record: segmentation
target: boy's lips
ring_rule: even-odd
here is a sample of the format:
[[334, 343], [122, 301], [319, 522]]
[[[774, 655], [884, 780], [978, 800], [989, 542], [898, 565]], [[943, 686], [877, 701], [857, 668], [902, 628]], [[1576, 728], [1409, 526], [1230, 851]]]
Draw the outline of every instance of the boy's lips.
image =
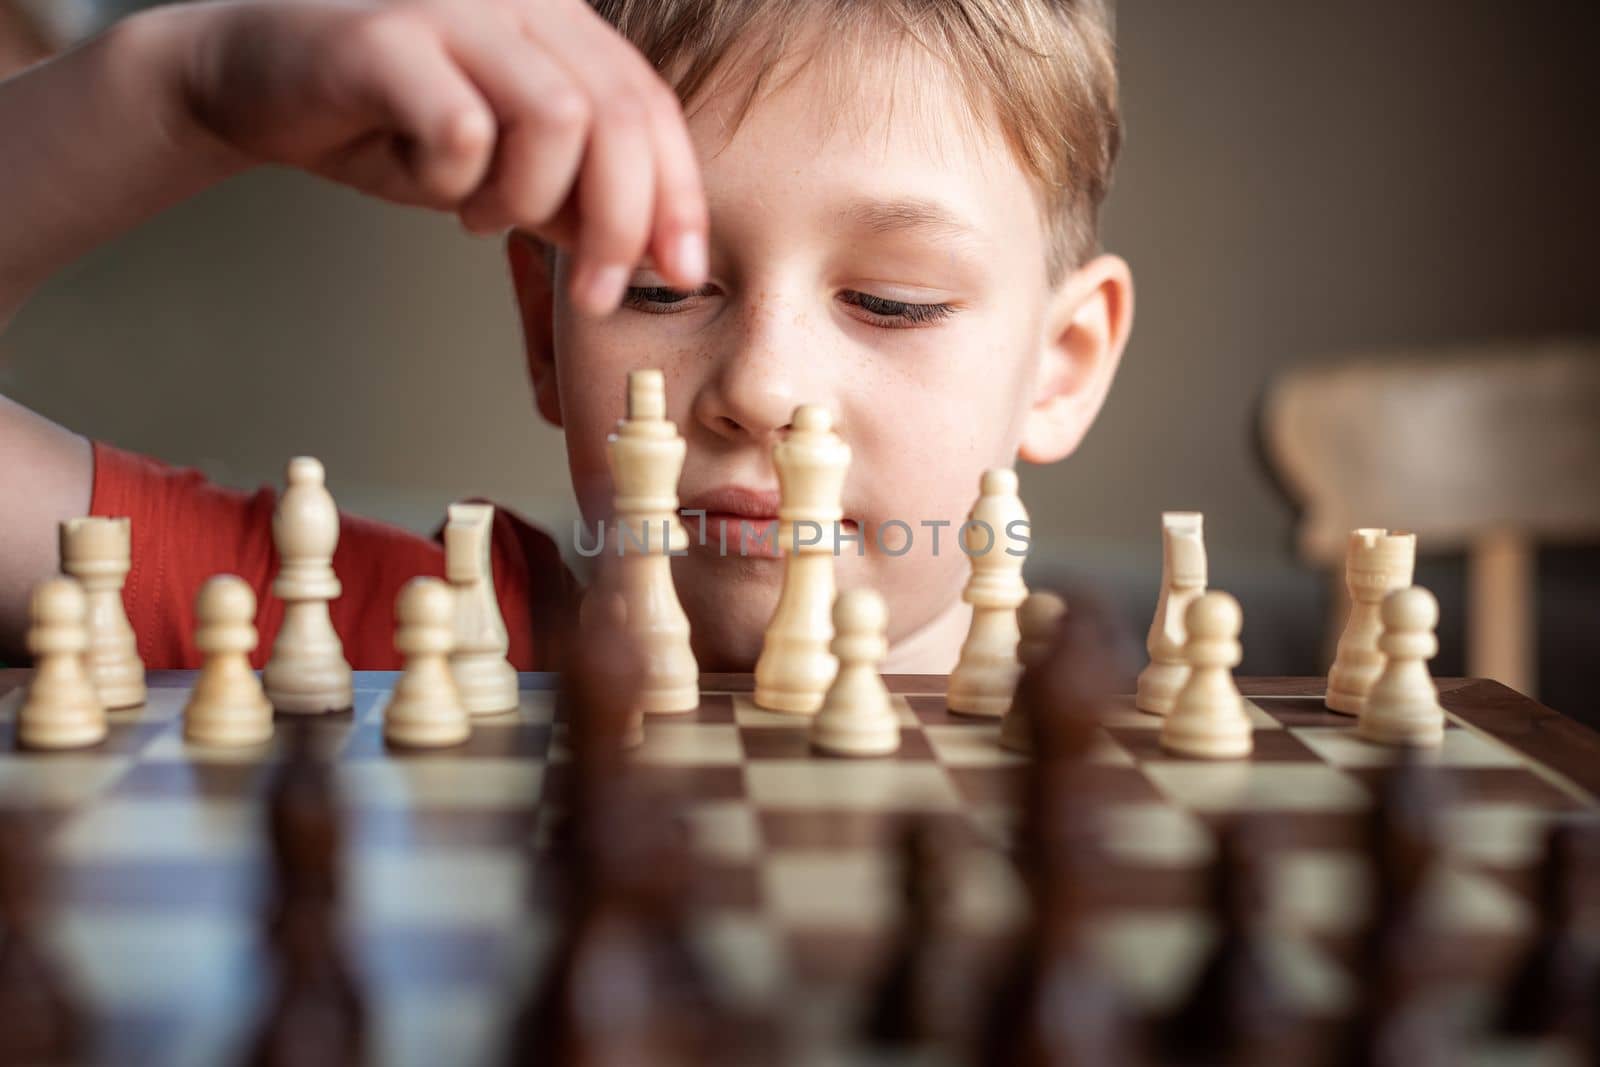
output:
[[[704, 513], [704, 547], [720, 552], [725, 545], [727, 555], [751, 558], [782, 558], [775, 528], [782, 496], [777, 489], [762, 489], [739, 486], [724, 486], [686, 498], [680, 512], [694, 512], [683, 516], [693, 548], [701, 543], [700, 511]], [[854, 530], [857, 523], [847, 519], [840, 522], [844, 528]], [[744, 547], [741, 553], [741, 535]]]

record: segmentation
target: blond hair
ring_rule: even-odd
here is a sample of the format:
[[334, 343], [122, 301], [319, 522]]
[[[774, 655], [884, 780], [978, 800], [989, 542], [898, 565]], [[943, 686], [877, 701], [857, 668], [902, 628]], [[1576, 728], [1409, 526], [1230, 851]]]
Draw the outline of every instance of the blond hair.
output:
[[594, 9], [661, 71], [688, 109], [726, 59], [746, 75], [746, 93], [732, 123], [735, 130], [783, 60], [801, 50], [801, 34], [816, 33], [810, 51], [798, 57], [800, 65], [824, 57], [835, 99], [818, 103], [833, 113], [865, 61], [912, 41], [955, 75], [963, 91], [972, 122], [996, 121], [1005, 141], [1036, 187], [1047, 232], [1046, 274], [1052, 286], [1096, 250], [1098, 217], [1121, 141], [1114, 49], [1105, 0], [591, 0]]

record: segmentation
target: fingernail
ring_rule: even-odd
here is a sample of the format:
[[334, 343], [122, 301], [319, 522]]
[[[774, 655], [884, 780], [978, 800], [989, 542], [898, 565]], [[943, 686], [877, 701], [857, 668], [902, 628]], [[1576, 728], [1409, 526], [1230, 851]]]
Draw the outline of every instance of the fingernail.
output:
[[584, 288], [584, 301], [591, 312], [598, 314], [609, 312], [618, 303], [627, 279], [628, 270], [625, 266], [611, 264], [593, 270]]
[[703, 279], [708, 269], [708, 256], [704, 234], [696, 232], [681, 234], [676, 240], [675, 257], [679, 271], [690, 278]]

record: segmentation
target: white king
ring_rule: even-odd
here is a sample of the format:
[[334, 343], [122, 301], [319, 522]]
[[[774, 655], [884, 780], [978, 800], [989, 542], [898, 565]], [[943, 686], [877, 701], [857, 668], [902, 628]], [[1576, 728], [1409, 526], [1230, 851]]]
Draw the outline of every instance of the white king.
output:
[[1021, 573], [1026, 554], [1006, 550], [1003, 539], [1014, 522], [1027, 523], [1028, 515], [1018, 496], [1018, 477], [1012, 469], [1000, 468], [985, 471], [980, 481], [980, 494], [961, 533], [972, 562], [972, 573], [962, 598], [974, 606], [971, 624], [956, 667], [949, 680], [947, 704], [951, 712], [998, 718], [1006, 715], [1021, 668], [1017, 652], [1020, 635], [1017, 611], [1028, 595]]
[[[755, 704], [769, 710], [808, 715], [818, 711], [838, 668], [829, 646], [834, 633], [831, 615], [835, 591], [834, 561], [836, 524], [842, 519], [842, 491], [852, 451], [833, 430], [831, 415], [825, 407], [807, 404], [796, 408], [788, 436], [774, 446], [774, 461], [780, 484], [779, 543], [787, 554], [780, 599], [767, 629], [755, 672]], [[798, 536], [800, 522], [808, 524], [804, 538]]]
[[614, 507], [622, 557], [619, 578], [627, 625], [644, 657], [645, 667], [639, 700], [642, 712], [677, 713], [695, 710], [699, 705], [698, 665], [690, 646], [690, 626], [673, 584], [670, 553], [686, 551], [689, 537], [679, 518], [677, 487], [686, 454], [686, 443], [666, 414], [664, 375], [657, 369], [630, 371], [625, 415], [608, 439], [608, 453], [615, 489]]
[[1351, 532], [1347, 550], [1346, 579], [1352, 607], [1328, 676], [1326, 704], [1331, 710], [1358, 716], [1374, 683], [1383, 669], [1384, 656], [1377, 641], [1382, 632], [1381, 606], [1388, 593], [1412, 585], [1416, 542], [1415, 534], [1399, 531], [1392, 533], [1384, 529], [1361, 528]]

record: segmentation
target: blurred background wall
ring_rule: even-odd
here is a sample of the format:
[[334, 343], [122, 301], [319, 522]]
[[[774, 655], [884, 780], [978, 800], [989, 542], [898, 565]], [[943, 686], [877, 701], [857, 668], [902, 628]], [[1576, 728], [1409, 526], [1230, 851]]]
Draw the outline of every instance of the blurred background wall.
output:
[[[1266, 384], [1292, 366], [1361, 352], [1500, 338], [1600, 335], [1599, 160], [1595, 121], [1600, 8], [1590, 0], [1463, 0], [1179, 3], [1123, 0], [1118, 22], [1128, 142], [1106, 215], [1105, 244], [1132, 262], [1139, 293], [1133, 341], [1103, 417], [1078, 455], [1057, 467], [1024, 471], [1024, 491], [1038, 530], [1032, 574], [1094, 585], [1124, 605], [1134, 628], [1147, 624], [1159, 575], [1159, 511], [1188, 507], [1205, 511], [1214, 585], [1237, 592], [1247, 609], [1247, 671], [1311, 674], [1324, 644], [1325, 580], [1294, 557], [1294, 510], [1260, 462], [1256, 410]], [[294, 174], [260, 172], [193, 200], [77, 264], [41, 292], [0, 339], [0, 390], [87, 434], [184, 464], [241, 487], [277, 479], [290, 453], [321, 455], [344, 507], [429, 530], [453, 496], [489, 495], [565, 532], [573, 515], [560, 436], [533, 413], [499, 244], [467, 237], [447, 220], [376, 204]], [[1578, 547], [1541, 556], [1541, 693], [1551, 704], [1582, 715], [1595, 704], [1600, 588], [1591, 551]], [[1440, 674], [1460, 671], [1460, 561], [1444, 556], [1418, 570], [1445, 603]]]

